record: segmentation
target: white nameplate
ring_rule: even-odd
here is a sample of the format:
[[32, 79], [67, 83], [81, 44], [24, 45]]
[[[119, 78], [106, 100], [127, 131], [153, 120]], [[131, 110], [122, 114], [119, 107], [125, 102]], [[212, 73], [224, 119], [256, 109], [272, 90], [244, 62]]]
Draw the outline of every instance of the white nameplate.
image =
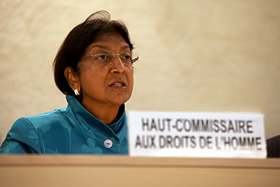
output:
[[186, 113], [164, 112], [129, 112], [128, 118], [129, 138], [129, 151], [130, 156], [159, 156], [164, 157], [168, 156], [173, 157], [208, 157], [231, 158], [266, 158], [266, 143], [264, 133], [264, 120], [262, 114], [240, 113]]

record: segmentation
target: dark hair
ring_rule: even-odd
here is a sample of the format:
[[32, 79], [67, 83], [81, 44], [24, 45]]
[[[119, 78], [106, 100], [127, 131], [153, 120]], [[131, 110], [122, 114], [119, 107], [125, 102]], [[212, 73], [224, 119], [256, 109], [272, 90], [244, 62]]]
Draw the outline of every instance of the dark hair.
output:
[[115, 32], [121, 34], [124, 39], [128, 44], [131, 51], [134, 49], [132, 42], [131, 44], [129, 33], [127, 28], [123, 22], [114, 20], [110, 20], [110, 15], [107, 11], [99, 11], [92, 14], [82, 23], [73, 28], [69, 33], [62, 44], [53, 62], [54, 76], [55, 83], [62, 93], [71, 95], [75, 95], [73, 91], [69, 85], [64, 75], [65, 68], [69, 66], [78, 73], [78, 64], [82, 57], [86, 48], [100, 35], [104, 33], [113, 33]]

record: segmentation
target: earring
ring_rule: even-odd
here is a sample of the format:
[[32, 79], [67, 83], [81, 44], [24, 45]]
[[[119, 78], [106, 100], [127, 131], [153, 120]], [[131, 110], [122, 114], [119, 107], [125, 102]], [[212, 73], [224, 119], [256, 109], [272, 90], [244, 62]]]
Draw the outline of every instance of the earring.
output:
[[76, 96], [79, 96], [80, 94], [78, 90], [79, 89], [75, 89], [74, 92]]

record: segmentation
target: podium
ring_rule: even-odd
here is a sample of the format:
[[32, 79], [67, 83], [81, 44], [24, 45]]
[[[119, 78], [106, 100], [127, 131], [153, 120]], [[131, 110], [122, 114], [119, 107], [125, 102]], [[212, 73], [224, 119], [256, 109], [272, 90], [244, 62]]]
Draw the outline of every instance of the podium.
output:
[[12, 187], [20, 186], [79, 186], [79, 187], [90, 186], [188, 186], [280, 186], [280, 159], [235, 159], [201, 158], [141, 157], [117, 156], [102, 156], [80, 155], [8, 155], [0, 156], [0, 186], [14, 186]]

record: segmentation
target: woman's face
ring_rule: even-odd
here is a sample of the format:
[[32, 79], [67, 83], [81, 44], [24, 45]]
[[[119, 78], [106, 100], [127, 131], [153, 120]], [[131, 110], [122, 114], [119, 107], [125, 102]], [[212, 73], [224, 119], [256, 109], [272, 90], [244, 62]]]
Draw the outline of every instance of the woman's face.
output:
[[[82, 57], [86, 57], [85, 60], [82, 60], [79, 65], [79, 81], [80, 89], [83, 95], [82, 100], [83, 105], [103, 106], [119, 106], [129, 100], [131, 96], [133, 88], [133, 67], [131, 66], [124, 65], [119, 57], [121, 56], [116, 55], [111, 64], [104, 65], [94, 57], [90, 57], [88, 56], [99, 54], [122, 54], [131, 53], [130, 48], [127, 43], [119, 33], [104, 33], [97, 37], [95, 41], [86, 48], [85, 53]], [[103, 58], [101, 55], [101, 59]]]

